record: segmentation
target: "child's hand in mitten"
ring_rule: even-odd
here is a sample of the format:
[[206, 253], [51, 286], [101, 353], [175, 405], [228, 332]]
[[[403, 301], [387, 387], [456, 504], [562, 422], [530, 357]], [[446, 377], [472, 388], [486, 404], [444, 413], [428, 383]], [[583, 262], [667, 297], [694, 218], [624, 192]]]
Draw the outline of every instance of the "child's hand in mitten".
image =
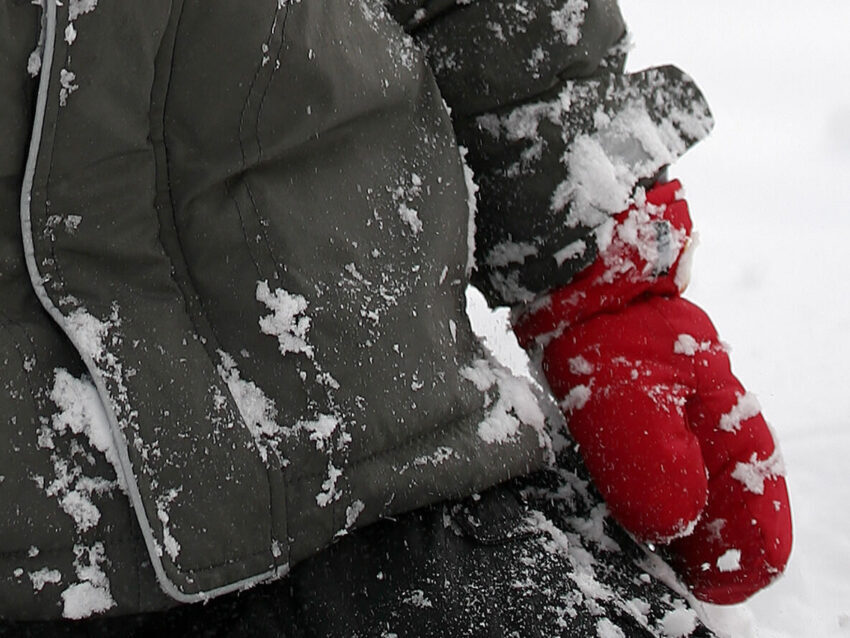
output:
[[791, 546], [791, 518], [781, 459], [757, 403], [731, 373], [728, 356], [705, 312], [678, 296], [688, 277], [682, 255], [690, 241], [691, 225], [686, 203], [677, 197], [681, 185], [674, 181], [649, 190], [644, 201], [617, 216], [610, 243], [602, 249], [596, 261], [568, 286], [553, 293], [547, 301], [518, 320], [515, 330], [523, 345], [543, 344], [543, 369], [568, 418], [569, 427], [597, 487], [615, 518], [641, 541], [667, 544], [672, 563], [699, 599], [717, 603], [738, 603], [770, 583], [784, 568]]

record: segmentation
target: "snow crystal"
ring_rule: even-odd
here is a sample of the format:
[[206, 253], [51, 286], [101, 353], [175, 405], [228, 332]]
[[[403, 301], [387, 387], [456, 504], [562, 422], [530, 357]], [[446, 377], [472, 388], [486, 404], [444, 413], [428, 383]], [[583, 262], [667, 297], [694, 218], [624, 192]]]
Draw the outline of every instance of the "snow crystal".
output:
[[498, 396], [485, 418], [478, 426], [478, 436], [488, 443], [503, 443], [515, 437], [521, 425], [528, 425], [536, 429], [542, 437], [545, 425], [545, 417], [528, 380], [513, 376], [509, 370], [492, 361], [479, 359], [470, 366], [463, 368], [460, 373], [462, 377], [472, 382], [480, 392], [488, 392], [488, 401], [492, 400], [489, 393], [495, 386]]
[[80, 545], [74, 546], [75, 559], [74, 565], [78, 582], [73, 584], [63, 591], [61, 595], [63, 602], [63, 617], [70, 619], [82, 619], [97, 613], [101, 613], [115, 606], [115, 602], [111, 595], [109, 580], [100, 565], [106, 560], [103, 543], [97, 542], [90, 548]]
[[40, 570], [28, 573], [28, 576], [32, 583], [34, 591], [38, 592], [42, 590], [46, 584], [58, 584], [62, 580], [61, 572], [56, 569], [50, 569], [46, 567]]
[[743, 421], [756, 416], [761, 413], [761, 408], [755, 396], [748, 392], [743, 395], [738, 394], [738, 401], [731, 411], [721, 417], [718, 427], [724, 431], [732, 433], [739, 431]]
[[741, 551], [737, 549], [729, 549], [717, 559], [716, 564], [718, 569], [722, 572], [728, 572], [740, 570]]
[[764, 485], [766, 480], [785, 476], [785, 468], [782, 456], [777, 447], [770, 457], [762, 461], [757, 458], [755, 451], [747, 463], [738, 462], [731, 476], [742, 483], [748, 491], [759, 495], [764, 494]]
[[313, 357], [313, 349], [306, 339], [312, 320], [306, 316], [301, 316], [307, 309], [308, 303], [303, 296], [291, 294], [284, 290], [279, 288], [272, 292], [267, 281], [263, 280], [257, 282], [256, 299], [267, 307], [273, 314], [259, 318], [259, 323], [262, 333], [277, 337], [281, 354], [285, 355], [290, 352], [297, 353], [304, 353], [309, 357]]

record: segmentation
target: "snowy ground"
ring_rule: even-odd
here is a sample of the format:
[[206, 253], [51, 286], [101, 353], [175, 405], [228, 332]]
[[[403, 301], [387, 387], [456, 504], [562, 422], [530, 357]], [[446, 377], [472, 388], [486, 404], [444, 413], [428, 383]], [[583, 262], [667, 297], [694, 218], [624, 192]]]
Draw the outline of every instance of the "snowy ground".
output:
[[[786, 577], [742, 606], [706, 608], [718, 634], [746, 638], [850, 638], [850, 381], [850, 266], [845, 256], [850, 224], [850, 37], [850, 4], [845, 0], [816, 0], [807, 4], [785, 0], [688, 0], [620, 0], [635, 42], [630, 69], [672, 62], [689, 72], [702, 87], [717, 118], [715, 133], [670, 171], [684, 183], [701, 240], [688, 297], [709, 311], [723, 339], [733, 346], [733, 368], [746, 387], [758, 395], [764, 412], [778, 434], [785, 455], [795, 523], [795, 546]], [[503, 335], [494, 338], [505, 356], [512, 356]], [[475, 302], [472, 311], [481, 322], [485, 311]], [[499, 330], [490, 320], [489, 331]]]

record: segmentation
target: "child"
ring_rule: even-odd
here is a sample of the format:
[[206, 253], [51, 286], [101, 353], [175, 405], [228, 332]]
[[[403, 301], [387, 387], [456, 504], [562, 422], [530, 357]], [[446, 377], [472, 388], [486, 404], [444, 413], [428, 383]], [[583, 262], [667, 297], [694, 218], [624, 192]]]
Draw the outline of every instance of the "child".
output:
[[[514, 4], [393, 3], [388, 10], [368, 3], [152, 1], [142, 3], [45, 2], [43, 8], [13, 1], [1, 8], [0, 120], [7, 143], [0, 152], [2, 225], [3, 371], [0, 501], [0, 617], [13, 621], [88, 620], [81, 624], [6, 625], [11, 632], [176, 631], [294, 635], [539, 633], [656, 635], [672, 623], [705, 633], [686, 604], [643, 575], [636, 562], [641, 550], [605, 519], [568, 449], [555, 444], [559, 422], [539, 393], [488, 358], [471, 331], [463, 308], [470, 276], [498, 303], [527, 303], [567, 284], [595, 260], [601, 234], [635, 192], [709, 130], [708, 110], [690, 80], [672, 68], [622, 75], [624, 28], [615, 1]], [[464, 142], [480, 191], [476, 218], [469, 169], [462, 163], [456, 140]], [[610, 165], [614, 179], [596, 187]]]

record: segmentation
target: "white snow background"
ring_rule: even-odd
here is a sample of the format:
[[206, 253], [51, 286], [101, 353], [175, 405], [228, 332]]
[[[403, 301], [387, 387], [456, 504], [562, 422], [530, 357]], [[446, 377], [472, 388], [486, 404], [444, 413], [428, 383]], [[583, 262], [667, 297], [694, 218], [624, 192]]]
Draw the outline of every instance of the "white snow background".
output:
[[[712, 318], [722, 338], [732, 346], [733, 370], [748, 389], [759, 397], [764, 414], [777, 433], [786, 461], [795, 528], [794, 548], [785, 577], [741, 606], [705, 606], [702, 612], [719, 635], [737, 638], [850, 638], [850, 427], [850, 265], [847, 246], [850, 221], [850, 1], [816, 0], [806, 3], [783, 0], [620, 0], [634, 41], [629, 70], [673, 62], [694, 77], [704, 92], [718, 122], [712, 135], [672, 168], [669, 174], [682, 180], [700, 238], [691, 285], [685, 296], [702, 306]], [[504, 333], [506, 312], [489, 313], [478, 296], [470, 295], [470, 314], [500, 358], [521, 367], [521, 358]]]

